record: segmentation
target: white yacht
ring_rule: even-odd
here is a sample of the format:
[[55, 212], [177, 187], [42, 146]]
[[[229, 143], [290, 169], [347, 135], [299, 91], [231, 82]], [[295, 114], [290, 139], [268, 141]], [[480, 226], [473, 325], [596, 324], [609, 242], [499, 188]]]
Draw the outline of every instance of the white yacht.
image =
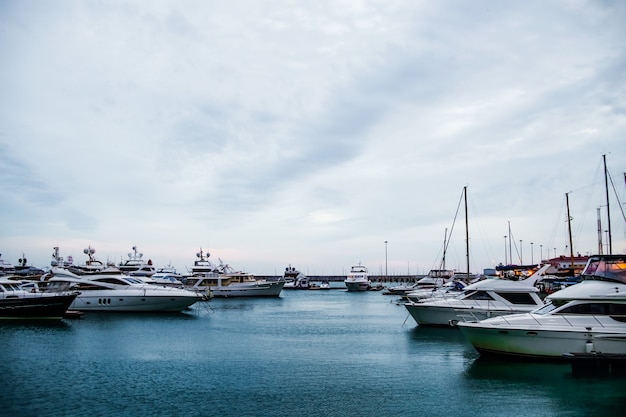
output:
[[202, 250], [196, 254], [197, 258], [191, 270], [191, 274], [184, 277], [185, 287], [191, 290], [206, 294], [211, 297], [279, 297], [285, 283], [284, 279], [273, 281], [257, 279], [251, 274], [243, 272], [236, 272], [228, 265], [221, 262], [219, 266], [214, 266], [208, 259], [210, 255], [209, 253], [204, 254]]
[[308, 277], [295, 268], [290, 265], [285, 269], [283, 277], [285, 282], [283, 288], [284, 289], [310, 289], [310, 282]]
[[369, 278], [368, 269], [364, 266], [359, 264], [351, 267], [350, 273], [349, 273], [344, 281], [348, 292], [366, 291], [371, 288], [371, 282]]
[[543, 274], [539, 272], [521, 281], [492, 278], [480, 281], [465, 287], [462, 294], [456, 297], [440, 299], [430, 298], [417, 302], [408, 301], [404, 306], [419, 325], [436, 326], [454, 326], [466, 316], [474, 320], [486, 319], [491, 317], [532, 311], [544, 305], [539, 295], [539, 290], [534, 285]]
[[66, 269], [53, 266], [47, 275], [47, 289], [60, 291], [69, 289], [81, 292], [71, 304], [70, 309], [81, 311], [149, 312], [174, 312], [183, 310], [203, 298], [197, 293], [183, 289], [153, 285], [145, 282], [138, 277], [133, 277], [122, 274], [101, 274], [77, 275]]
[[139, 253], [136, 246], [132, 246], [133, 252], [128, 253], [128, 259], [119, 263], [118, 268], [123, 272], [131, 276], [149, 277], [157, 272], [153, 265], [150, 259], [146, 262], [142, 259], [143, 257], [143, 253]]
[[387, 290], [387, 294], [394, 295], [398, 295], [402, 296], [412, 292], [426, 290], [432, 290], [442, 286], [452, 280], [455, 274], [454, 270], [437, 269], [429, 270], [429, 273], [411, 284], [389, 287]]
[[456, 280], [445, 283], [441, 286], [435, 287], [426, 287], [409, 292], [404, 295], [404, 298], [409, 301], [416, 302], [420, 302], [426, 299], [440, 299], [457, 297], [463, 294], [464, 290], [467, 285], [461, 280]]
[[458, 326], [475, 348], [483, 354], [490, 354], [548, 358], [562, 358], [564, 354], [595, 352], [609, 354], [626, 354], [626, 255], [598, 255], [590, 257], [581, 275], [583, 281], [547, 296], [545, 306], [530, 313], [499, 317], [476, 322], [459, 322]]

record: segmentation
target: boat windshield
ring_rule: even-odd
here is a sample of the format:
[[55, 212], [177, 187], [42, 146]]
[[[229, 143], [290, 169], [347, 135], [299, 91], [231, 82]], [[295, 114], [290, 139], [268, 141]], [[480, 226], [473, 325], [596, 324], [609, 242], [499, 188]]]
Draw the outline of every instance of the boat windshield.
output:
[[606, 255], [604, 256], [597, 256], [591, 257], [581, 275], [583, 276], [585, 280], [601, 280], [614, 281], [626, 284], [626, 256], [620, 255]]
[[550, 302], [537, 309], [532, 311], [532, 314], [544, 315], [549, 313], [559, 307], [559, 303], [554, 302]]

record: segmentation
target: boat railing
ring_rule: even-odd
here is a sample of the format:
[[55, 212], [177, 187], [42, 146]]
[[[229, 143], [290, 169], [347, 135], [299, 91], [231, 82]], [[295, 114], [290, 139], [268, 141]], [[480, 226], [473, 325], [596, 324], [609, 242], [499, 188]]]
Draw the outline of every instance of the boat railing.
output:
[[[594, 327], [608, 328], [609, 326], [600, 319], [608, 317], [605, 315], [590, 315], [582, 314], [578, 315], [570, 314], [570, 318], [564, 315], [553, 315], [552, 318], [557, 319], [549, 323], [543, 323], [539, 321], [538, 317], [542, 317], [538, 315], [530, 313], [529, 316], [539, 326], [548, 326], [556, 324], [559, 325], [566, 325], [570, 327], [585, 327], [590, 330]], [[580, 318], [593, 319], [593, 322], [577, 323], [572, 320], [573, 317]], [[611, 315], [610, 317], [615, 320], [623, 322], [626, 321], [626, 315]], [[515, 324], [510, 321], [506, 315], [499, 316], [499, 319], [510, 325]]]

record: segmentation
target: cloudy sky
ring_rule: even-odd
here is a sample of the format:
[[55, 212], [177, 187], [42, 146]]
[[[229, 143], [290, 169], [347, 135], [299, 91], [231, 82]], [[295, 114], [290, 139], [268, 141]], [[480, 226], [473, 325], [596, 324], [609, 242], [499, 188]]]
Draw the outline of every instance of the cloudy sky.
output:
[[53, 246], [80, 264], [86, 259], [82, 250], [91, 244], [100, 260], [121, 261], [134, 245], [159, 267], [170, 263], [184, 273], [201, 247], [235, 268], [261, 274], [280, 274], [289, 263], [309, 274], [345, 274], [351, 265], [361, 262], [374, 274], [423, 273], [440, 266], [444, 238], [450, 236], [446, 267], [465, 271], [465, 213], [461, 194], [467, 186], [471, 270], [476, 273], [505, 261], [505, 236], [513, 236], [512, 260], [517, 264], [568, 252], [565, 194], [569, 193], [574, 249], [582, 253], [598, 252], [597, 211], [601, 206], [603, 229], [607, 229], [603, 154], [613, 183], [610, 195], [613, 253], [626, 252], [626, 229], [622, 211], [626, 193], [626, 3], [621, 1], [434, 1], [343, 0], [308, 2], [283, 0], [257, 1], [25, 1], [0, 0], [0, 180], [2, 184], [0, 251], [4, 260], [14, 263], [24, 254], [34, 266], [48, 267]]

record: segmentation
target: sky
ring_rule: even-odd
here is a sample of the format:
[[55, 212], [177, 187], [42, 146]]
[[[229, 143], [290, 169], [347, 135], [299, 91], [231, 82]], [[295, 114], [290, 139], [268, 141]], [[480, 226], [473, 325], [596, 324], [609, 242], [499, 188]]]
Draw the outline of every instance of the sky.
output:
[[[567, 214], [569, 205], [574, 252], [598, 253], [598, 212], [602, 230], [608, 230], [604, 161], [608, 169], [612, 253], [626, 253], [626, 178], [626, 1], [512, 1], [342, 0], [309, 2], [281, 0], [30, 1], [0, 0], [0, 181], [2, 185], [0, 251], [3, 260], [15, 264], [24, 256], [33, 266], [49, 267], [54, 246], [79, 265], [87, 259], [82, 250], [91, 245], [98, 259], [120, 263], [134, 246], [157, 266], [173, 265], [182, 273], [192, 266], [199, 249], [210, 252], [212, 261], [260, 275], [280, 275], [289, 264], [309, 275], [345, 275], [351, 265], [364, 264], [372, 274], [423, 274], [442, 265], [444, 240], [448, 245], [445, 268], [467, 271], [466, 217], [471, 273], [503, 263], [537, 263], [540, 259], [570, 253]], [[607, 231], [602, 233], [606, 251]]]

